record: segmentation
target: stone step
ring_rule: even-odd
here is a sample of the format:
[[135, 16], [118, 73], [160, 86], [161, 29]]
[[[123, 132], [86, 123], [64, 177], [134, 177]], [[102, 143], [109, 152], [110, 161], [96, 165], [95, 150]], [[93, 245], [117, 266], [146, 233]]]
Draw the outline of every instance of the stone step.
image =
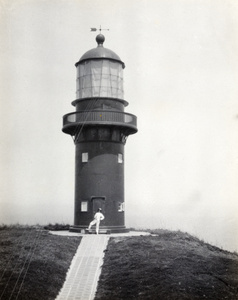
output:
[[[111, 230], [109, 229], [99, 229], [99, 234], [111, 234]], [[94, 229], [92, 229], [88, 230], [90, 229], [85, 229], [85, 233], [88, 234], [96, 234], [96, 230]]]

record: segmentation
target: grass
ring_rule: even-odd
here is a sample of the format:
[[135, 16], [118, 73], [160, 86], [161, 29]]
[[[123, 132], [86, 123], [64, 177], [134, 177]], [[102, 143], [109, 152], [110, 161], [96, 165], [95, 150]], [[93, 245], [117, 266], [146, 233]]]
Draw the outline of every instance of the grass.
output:
[[2, 225], [0, 228], [0, 300], [12, 299], [33, 300], [55, 299], [64, 282], [67, 271], [81, 239], [78, 237], [68, 237], [53, 235], [40, 227], [16, 226], [8, 226]]
[[[186, 233], [163, 230], [149, 230], [156, 236], [118, 237], [110, 238], [105, 254], [104, 261], [96, 295], [96, 300], [116, 300], [123, 299], [127, 300], [134, 299], [142, 300], [146, 299], [171, 300], [191, 300], [202, 299], [217, 300], [224, 299], [233, 300], [238, 299], [238, 255], [221, 249], [204, 242]], [[37, 300], [48, 300], [55, 299], [63, 284], [69, 266], [80, 242], [80, 237], [69, 237], [53, 235], [41, 227], [8, 226], [2, 225], [0, 229], [0, 300], [12, 299]], [[55, 224], [45, 228], [56, 230], [64, 229], [65, 225]]]
[[220, 299], [238, 300], [238, 258], [237, 254], [222, 250], [198, 239], [186, 233], [163, 230], [154, 230], [155, 236], [147, 236], [116, 238], [111, 238], [106, 251], [103, 265], [96, 296], [97, 300], [140, 299], [158, 299], [181, 300], [186, 299], [190, 300], [201, 299], [217, 300]]

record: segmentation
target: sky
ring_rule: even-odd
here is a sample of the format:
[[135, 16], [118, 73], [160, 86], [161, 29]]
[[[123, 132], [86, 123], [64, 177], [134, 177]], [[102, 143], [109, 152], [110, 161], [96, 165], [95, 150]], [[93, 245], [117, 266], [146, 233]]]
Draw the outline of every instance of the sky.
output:
[[238, 4], [235, 0], [60, 0], [0, 0], [0, 84], [1, 143], [0, 148], [1, 169], [0, 174], [0, 224], [24, 224], [73, 223], [74, 203], [74, 144], [71, 137], [62, 133], [62, 116], [75, 110], [71, 103], [75, 99], [76, 85], [76, 69], [74, 65], [85, 52], [97, 46], [95, 39], [98, 32], [90, 32], [91, 27], [110, 29], [103, 32], [105, 36], [104, 46], [116, 52], [125, 64], [124, 81], [125, 100], [129, 102], [126, 112], [134, 114], [138, 117], [138, 133], [128, 137], [125, 149], [125, 184], [126, 226], [138, 228], [160, 228], [186, 231], [212, 244], [231, 251], [238, 251], [238, 98]]

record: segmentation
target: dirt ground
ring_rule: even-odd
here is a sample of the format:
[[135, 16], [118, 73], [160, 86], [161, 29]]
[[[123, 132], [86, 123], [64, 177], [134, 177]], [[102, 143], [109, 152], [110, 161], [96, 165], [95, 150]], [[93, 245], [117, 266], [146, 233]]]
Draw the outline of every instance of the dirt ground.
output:
[[223, 299], [238, 300], [238, 254], [227, 252], [203, 242], [186, 233], [157, 230], [157, 236], [145, 236], [122, 238], [111, 238], [106, 251], [103, 265], [96, 296], [96, 300], [139, 299], [158, 299], [164, 300], [169, 299], [173, 300], [186, 299], [190, 300], [197, 299], [205, 299], [214, 300]]

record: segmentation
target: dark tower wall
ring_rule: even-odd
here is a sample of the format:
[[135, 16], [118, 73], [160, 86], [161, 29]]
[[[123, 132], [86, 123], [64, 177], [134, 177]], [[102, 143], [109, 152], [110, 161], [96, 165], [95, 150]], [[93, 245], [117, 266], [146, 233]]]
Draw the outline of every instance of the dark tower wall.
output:
[[125, 65], [115, 53], [110, 50], [103, 47], [104, 37], [99, 34], [96, 39], [98, 43], [98, 47], [89, 51], [84, 54], [76, 65], [77, 71], [77, 99], [71, 103], [77, 108], [75, 112], [67, 114], [63, 117], [63, 132], [69, 134], [73, 137], [76, 149], [75, 156], [75, 200], [74, 223], [72, 230], [77, 231], [83, 230], [87, 228], [98, 208], [101, 208], [105, 218], [100, 224], [100, 228], [117, 232], [122, 232], [126, 230], [125, 226], [124, 173], [124, 147], [128, 136], [137, 132], [137, 123], [136, 116], [124, 112], [124, 108], [129, 104], [123, 98], [123, 69]]
[[[101, 225], [111, 229], [116, 226], [123, 227], [124, 225], [124, 211], [121, 210], [122, 203], [124, 203], [124, 164], [123, 160], [124, 156], [124, 145], [120, 143], [103, 141], [101, 142], [94, 142], [76, 143], [76, 156], [75, 185], [75, 225], [88, 227], [89, 222], [99, 207], [101, 208], [106, 217]], [[81, 201], [87, 202], [88, 208], [88, 212], [81, 212]], [[82, 158], [85, 153], [88, 160], [83, 163]], [[95, 199], [100, 205], [98, 208], [95, 204]]]

